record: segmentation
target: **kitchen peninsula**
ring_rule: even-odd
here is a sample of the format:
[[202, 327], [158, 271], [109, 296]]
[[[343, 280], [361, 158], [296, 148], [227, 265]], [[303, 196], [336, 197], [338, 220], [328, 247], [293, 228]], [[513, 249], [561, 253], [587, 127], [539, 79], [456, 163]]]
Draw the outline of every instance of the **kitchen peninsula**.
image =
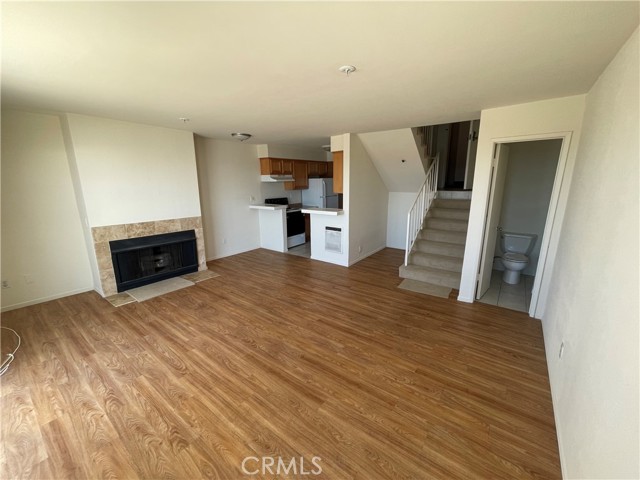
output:
[[260, 239], [260, 247], [284, 253], [288, 251], [288, 243], [289, 233], [286, 225], [292, 221], [286, 217], [290, 212], [310, 215], [310, 228], [311, 258], [317, 260], [343, 264], [331, 258], [335, 255], [343, 252], [342, 227], [342, 221], [335, 224], [338, 217], [344, 215], [344, 210], [337, 208], [323, 208], [301, 205], [276, 205], [267, 203], [263, 204], [250, 205], [248, 208], [259, 211]]
[[[332, 152], [333, 161], [327, 162], [284, 158], [274, 155], [265, 155], [260, 157], [260, 166], [261, 182], [282, 185], [281, 190], [271, 187], [269, 193], [282, 193], [276, 198], [266, 198], [264, 204], [249, 207], [259, 211], [260, 247], [284, 253], [297, 246], [310, 242], [305, 257], [310, 250], [311, 259], [342, 265], [346, 265], [348, 256], [348, 221], [346, 213], [342, 208], [343, 179], [342, 170], [342, 152]], [[293, 191], [299, 191], [297, 198]]]
[[258, 204], [256, 205], [250, 205], [249, 208], [255, 210], [259, 210], [260, 247], [263, 248], [280, 252], [287, 252], [288, 249], [287, 244], [286, 213], [287, 205]]

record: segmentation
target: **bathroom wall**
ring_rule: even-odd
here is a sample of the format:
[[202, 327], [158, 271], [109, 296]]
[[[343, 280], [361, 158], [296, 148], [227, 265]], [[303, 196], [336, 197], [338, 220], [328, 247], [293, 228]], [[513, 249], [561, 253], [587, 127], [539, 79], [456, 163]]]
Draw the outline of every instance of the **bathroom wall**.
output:
[[[562, 140], [551, 140], [511, 143], [509, 147], [509, 154], [500, 221], [500, 226], [506, 231], [511, 232], [537, 234], [538, 236], [531, 254], [529, 264], [523, 273], [529, 275], [535, 275], [556, 171]], [[502, 253], [500, 247], [500, 239], [498, 235], [496, 242], [495, 255], [499, 257]], [[494, 268], [500, 270], [504, 270], [501, 260], [495, 259]]]

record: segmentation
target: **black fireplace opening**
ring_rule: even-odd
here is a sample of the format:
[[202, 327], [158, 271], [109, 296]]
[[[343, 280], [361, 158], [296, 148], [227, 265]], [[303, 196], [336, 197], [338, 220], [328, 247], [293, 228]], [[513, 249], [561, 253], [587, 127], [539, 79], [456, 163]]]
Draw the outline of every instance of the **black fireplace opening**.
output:
[[124, 291], [173, 277], [198, 271], [198, 263], [196, 238], [194, 230], [183, 231], [122, 240], [109, 241], [118, 292]]

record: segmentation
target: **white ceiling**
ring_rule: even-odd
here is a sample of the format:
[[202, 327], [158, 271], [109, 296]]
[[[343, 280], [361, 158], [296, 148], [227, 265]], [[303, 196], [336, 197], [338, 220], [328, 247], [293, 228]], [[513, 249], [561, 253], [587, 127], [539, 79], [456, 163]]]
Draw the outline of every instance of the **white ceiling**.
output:
[[[317, 146], [328, 143], [328, 136], [346, 132], [367, 132], [477, 118], [481, 109], [587, 92], [613, 56], [638, 25], [639, 2], [358, 2], [354, 3], [318, 2], [283, 3], [145, 2], [54, 2], [22, 3], [2, 2], [2, 106], [81, 113], [194, 131], [208, 137], [228, 139], [232, 131], [252, 132], [254, 144], [271, 142]], [[348, 77], [337, 70], [343, 64], [357, 65], [358, 71]], [[184, 126], [177, 117], [188, 117], [192, 120]]]

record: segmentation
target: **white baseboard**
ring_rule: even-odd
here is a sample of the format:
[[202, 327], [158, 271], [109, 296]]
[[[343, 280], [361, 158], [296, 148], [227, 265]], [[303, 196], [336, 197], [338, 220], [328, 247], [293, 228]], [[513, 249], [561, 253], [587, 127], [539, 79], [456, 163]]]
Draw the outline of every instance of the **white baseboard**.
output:
[[368, 257], [388, 247], [385, 245], [382, 246], [377, 248], [373, 250], [372, 251], [360, 256], [355, 260], [351, 262], [350, 261], [348, 266], [351, 266]]
[[83, 288], [75, 290], [52, 295], [11, 305], [7, 306], [3, 306], [0, 310], [1, 312], [5, 312], [50, 301], [65, 297], [87, 292], [95, 290], [92, 286], [88, 288]]
[[457, 300], [462, 302], [469, 303], [474, 303], [474, 298], [461, 295], [460, 294], [457, 298]]

